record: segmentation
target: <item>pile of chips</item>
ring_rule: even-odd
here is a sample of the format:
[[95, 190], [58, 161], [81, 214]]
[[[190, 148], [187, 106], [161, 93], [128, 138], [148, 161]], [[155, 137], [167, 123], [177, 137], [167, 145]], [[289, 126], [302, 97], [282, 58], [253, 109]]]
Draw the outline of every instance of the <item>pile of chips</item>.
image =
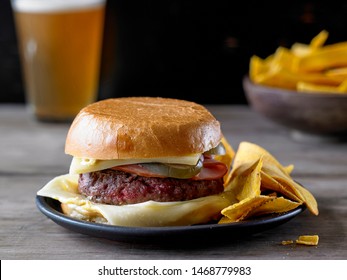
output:
[[275, 87], [296, 90], [300, 92], [335, 93], [347, 94], [347, 42], [342, 42], [328, 45], [324, 45], [329, 35], [327, 31], [323, 30], [315, 37], [311, 40], [310, 44], [295, 43], [290, 48], [278, 47], [275, 53], [263, 59], [255, 55], [250, 59], [250, 79], [255, 83]]
[[301, 205], [305, 205], [313, 215], [319, 215], [318, 206], [314, 197], [308, 190], [292, 179], [290, 175], [294, 167], [293, 165], [284, 167], [267, 151], [261, 147], [255, 144], [247, 142], [241, 142], [233, 160], [233, 165], [230, 173], [227, 179], [225, 192], [229, 197], [230, 201], [232, 201], [231, 205], [222, 210], [222, 217], [218, 223], [227, 223], [238, 222], [262, 215], [287, 212], [296, 208]]

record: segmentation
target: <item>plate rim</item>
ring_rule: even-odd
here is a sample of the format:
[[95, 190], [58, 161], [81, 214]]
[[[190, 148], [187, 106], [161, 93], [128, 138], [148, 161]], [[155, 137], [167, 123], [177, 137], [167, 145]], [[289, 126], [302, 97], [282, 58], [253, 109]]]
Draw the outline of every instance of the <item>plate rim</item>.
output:
[[[153, 227], [135, 227], [111, 225], [80, 220], [70, 217], [59, 211], [50, 204], [55, 203], [59, 203], [59, 201], [52, 198], [36, 195], [36, 204], [38, 208], [43, 214], [54, 222], [73, 231], [92, 236], [121, 241], [130, 241], [131, 237], [138, 241], [144, 241], [142, 240], [152, 241], [156, 237], [160, 239], [169, 236], [181, 235], [186, 234], [195, 235], [201, 232], [209, 233], [227, 230], [252, 230], [258, 227], [267, 227], [272, 228], [289, 221], [307, 209], [303, 204], [294, 209], [287, 212], [274, 215], [265, 216], [254, 220], [241, 221], [236, 223], [220, 224], [215, 223], [189, 226], [175, 226]], [[110, 238], [109, 234], [116, 234], [118, 235]], [[266, 231], [261, 229], [259, 232]]]

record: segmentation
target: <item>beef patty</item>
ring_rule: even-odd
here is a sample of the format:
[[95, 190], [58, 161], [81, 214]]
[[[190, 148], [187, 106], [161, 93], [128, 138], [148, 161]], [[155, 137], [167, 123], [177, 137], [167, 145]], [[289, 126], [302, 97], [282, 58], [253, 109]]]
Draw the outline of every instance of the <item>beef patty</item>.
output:
[[183, 201], [220, 193], [224, 190], [222, 178], [215, 180], [194, 180], [170, 178], [145, 177], [116, 170], [107, 169], [100, 171], [80, 174], [79, 179], [79, 192], [89, 197], [90, 200], [99, 203], [116, 205], [133, 204], [151, 200], [160, 202]]

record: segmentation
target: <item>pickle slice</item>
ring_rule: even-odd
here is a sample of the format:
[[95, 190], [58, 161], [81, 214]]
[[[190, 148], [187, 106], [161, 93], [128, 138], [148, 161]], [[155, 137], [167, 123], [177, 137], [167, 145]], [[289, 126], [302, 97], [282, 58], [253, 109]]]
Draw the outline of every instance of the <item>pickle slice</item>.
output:
[[226, 150], [222, 142], [220, 142], [217, 146], [205, 152], [204, 155], [224, 155], [226, 154]]
[[141, 164], [144, 168], [148, 169], [151, 172], [160, 175], [164, 177], [169, 177], [182, 179], [186, 179], [194, 177], [194, 176], [200, 172], [203, 166], [203, 162], [200, 158], [195, 166], [191, 165], [175, 164], [151, 163], [145, 163]]
[[[186, 179], [191, 178], [198, 174], [201, 170], [203, 166], [203, 160], [199, 159], [196, 165], [175, 164], [155, 163], [141, 163], [141, 166], [150, 171], [151, 173], [159, 175], [163, 177], [169, 177], [182, 179]], [[222, 142], [217, 145], [217, 146], [204, 153], [205, 156], [214, 155], [226, 155], [226, 150]]]

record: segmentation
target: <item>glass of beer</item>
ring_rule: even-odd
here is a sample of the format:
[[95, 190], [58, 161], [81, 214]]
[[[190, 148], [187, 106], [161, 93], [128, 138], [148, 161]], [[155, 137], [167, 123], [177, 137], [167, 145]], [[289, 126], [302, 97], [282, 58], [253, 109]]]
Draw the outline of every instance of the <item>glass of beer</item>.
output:
[[13, 8], [25, 87], [27, 104], [38, 120], [47, 121], [71, 121], [81, 108], [97, 100], [98, 96], [100, 62], [106, 0], [12, 0], [12, 8]]

